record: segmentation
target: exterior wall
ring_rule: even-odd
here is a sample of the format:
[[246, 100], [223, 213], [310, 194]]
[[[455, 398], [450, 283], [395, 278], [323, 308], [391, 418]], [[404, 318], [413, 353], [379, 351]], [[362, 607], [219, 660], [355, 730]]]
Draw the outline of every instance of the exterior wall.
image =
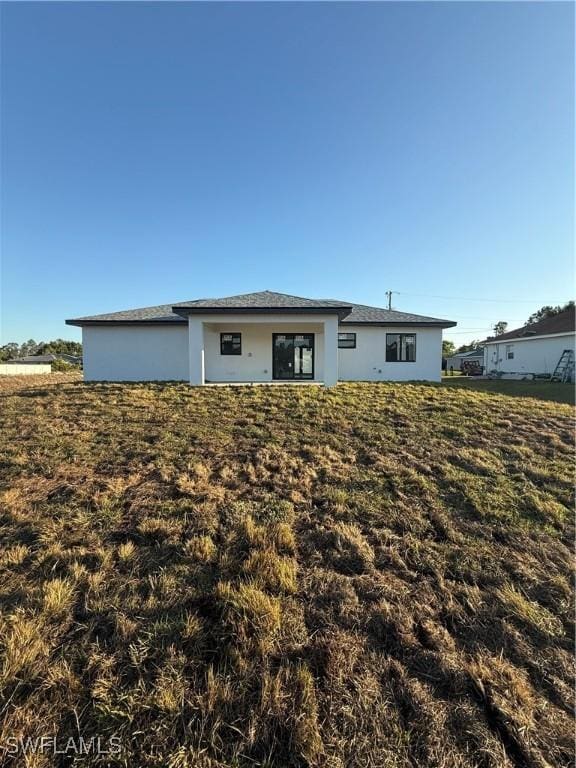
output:
[[[552, 374], [564, 349], [575, 349], [575, 333], [536, 338], [526, 338], [511, 340], [506, 340], [496, 343], [488, 343], [485, 348], [485, 372], [489, 373], [495, 370], [502, 373], [539, 374]], [[514, 356], [512, 360], [507, 359], [506, 348], [509, 344], [513, 348]]]
[[[314, 381], [323, 381], [324, 373], [324, 330], [322, 324], [298, 323], [240, 323], [235, 324], [207, 323], [204, 330], [205, 356], [205, 378], [207, 382], [228, 382], [241, 381], [268, 382], [272, 381], [272, 333], [314, 333]], [[220, 333], [230, 333], [239, 331], [242, 335], [242, 355], [220, 355]]]
[[[84, 380], [89, 381], [120, 381], [179, 380], [199, 384], [203, 381], [202, 370], [206, 381], [233, 382], [272, 382], [272, 333], [315, 333], [314, 381], [335, 383], [336, 359], [338, 363], [338, 379], [345, 381], [396, 381], [419, 380], [441, 381], [442, 330], [438, 328], [416, 327], [339, 326], [339, 331], [356, 333], [356, 349], [334, 349], [335, 343], [324, 349], [325, 332], [336, 339], [336, 321], [333, 315], [299, 315], [296, 323], [285, 315], [273, 316], [191, 316], [189, 324], [133, 326], [89, 326], [83, 328], [84, 362]], [[416, 335], [416, 362], [386, 362], [386, 333], [410, 333]], [[238, 356], [220, 354], [220, 332], [242, 332], [242, 354]]]
[[[397, 381], [418, 380], [441, 381], [442, 349], [442, 329], [425, 327], [368, 327], [340, 325], [339, 332], [356, 332], [356, 349], [339, 349], [339, 379], [345, 381]], [[386, 362], [386, 333], [408, 333], [416, 335], [416, 362]]]
[[51, 364], [13, 364], [0, 364], [0, 375], [6, 375], [10, 376], [19, 375], [28, 375], [51, 374]]
[[188, 353], [188, 327], [184, 324], [147, 326], [89, 326], [82, 329], [84, 376], [84, 381], [120, 381], [189, 380]]

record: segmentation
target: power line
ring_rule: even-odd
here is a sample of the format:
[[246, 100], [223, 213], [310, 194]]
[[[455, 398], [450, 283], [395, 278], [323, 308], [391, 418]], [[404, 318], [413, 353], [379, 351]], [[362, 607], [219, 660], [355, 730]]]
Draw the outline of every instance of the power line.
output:
[[[450, 312], [450, 319], [457, 319], [455, 320], [464, 319], [473, 319], [486, 320], [486, 316], [463, 316]], [[509, 319], [508, 322], [511, 323], [517, 322], [520, 323], [525, 322], [521, 319]]]
[[489, 328], [491, 329], [473, 329], [465, 331], [452, 331], [448, 329], [446, 331], [446, 335], [448, 336], [462, 334], [471, 335], [471, 332], [475, 330], [487, 332], [488, 331], [493, 331], [493, 329]]
[[[462, 297], [421, 294], [406, 293], [402, 292], [397, 292], [399, 295], [416, 297], [448, 300], [489, 302], [496, 303], [517, 303], [540, 304], [542, 305], [543, 301], [541, 298], [532, 300], [493, 299], [473, 297]], [[550, 303], [565, 303], [572, 299], [564, 299], [562, 300], [550, 300]]]

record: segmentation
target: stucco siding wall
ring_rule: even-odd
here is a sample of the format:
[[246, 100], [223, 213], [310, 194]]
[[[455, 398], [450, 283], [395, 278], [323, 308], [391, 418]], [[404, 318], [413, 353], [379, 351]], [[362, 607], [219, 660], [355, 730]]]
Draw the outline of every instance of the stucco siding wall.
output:
[[[397, 381], [418, 380], [441, 381], [442, 347], [442, 330], [438, 328], [374, 327], [347, 326], [343, 325], [338, 329], [342, 332], [356, 332], [356, 349], [339, 349], [339, 379], [345, 381]], [[386, 362], [386, 333], [407, 333], [416, 335], [416, 362]]]
[[2, 364], [0, 367], [0, 375], [14, 376], [15, 375], [36, 375], [51, 374], [51, 364]]
[[[575, 334], [537, 339], [528, 339], [504, 341], [500, 343], [487, 345], [485, 349], [485, 372], [489, 373], [494, 370], [504, 373], [517, 373], [552, 374], [564, 349], [575, 349]], [[507, 359], [507, 345], [513, 349], [514, 359]]]
[[84, 381], [141, 381], [164, 380], [189, 380], [188, 351], [188, 325], [162, 326], [84, 327], [82, 335], [83, 347]]
[[[84, 363], [84, 380], [89, 381], [190, 380], [188, 325], [158, 326], [133, 326], [83, 327]], [[340, 326], [339, 331], [356, 333], [357, 349], [338, 349], [339, 379], [345, 381], [373, 381], [440, 380], [442, 329], [428, 328]], [[249, 322], [240, 317], [234, 322], [204, 322], [205, 381], [250, 381], [261, 382], [272, 381], [272, 333], [315, 333], [314, 381], [324, 381], [324, 328], [322, 316], [314, 322], [286, 322], [286, 318], [274, 318], [269, 322]], [[386, 362], [386, 333], [410, 333], [416, 335], [416, 362]], [[242, 354], [238, 356], [220, 354], [220, 332], [242, 332]]]
[[[272, 341], [274, 333], [314, 333], [314, 381], [322, 381], [324, 372], [324, 333], [322, 324], [296, 323], [270, 324], [259, 323], [233, 324], [206, 324], [204, 330], [205, 352], [205, 377], [207, 382], [221, 382], [244, 381], [264, 382], [272, 381]], [[220, 333], [231, 333], [239, 331], [242, 335], [242, 355], [220, 355]]]

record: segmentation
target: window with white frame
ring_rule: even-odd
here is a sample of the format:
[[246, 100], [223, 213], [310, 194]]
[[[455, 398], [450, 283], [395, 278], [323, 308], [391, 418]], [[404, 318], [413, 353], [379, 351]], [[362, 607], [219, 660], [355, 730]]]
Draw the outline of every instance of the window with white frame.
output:
[[506, 359], [510, 360], [514, 359], [514, 345], [510, 344], [506, 346]]

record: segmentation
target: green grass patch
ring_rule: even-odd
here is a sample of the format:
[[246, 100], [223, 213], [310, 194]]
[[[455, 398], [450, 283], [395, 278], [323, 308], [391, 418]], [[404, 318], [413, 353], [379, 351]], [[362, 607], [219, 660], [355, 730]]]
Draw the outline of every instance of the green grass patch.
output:
[[480, 392], [495, 393], [515, 397], [528, 397], [542, 400], [575, 405], [576, 391], [574, 384], [548, 381], [544, 380], [531, 380], [523, 381], [496, 379], [480, 379], [475, 377], [457, 376], [452, 377], [443, 375], [442, 384], [454, 388], [463, 388], [476, 390]]

